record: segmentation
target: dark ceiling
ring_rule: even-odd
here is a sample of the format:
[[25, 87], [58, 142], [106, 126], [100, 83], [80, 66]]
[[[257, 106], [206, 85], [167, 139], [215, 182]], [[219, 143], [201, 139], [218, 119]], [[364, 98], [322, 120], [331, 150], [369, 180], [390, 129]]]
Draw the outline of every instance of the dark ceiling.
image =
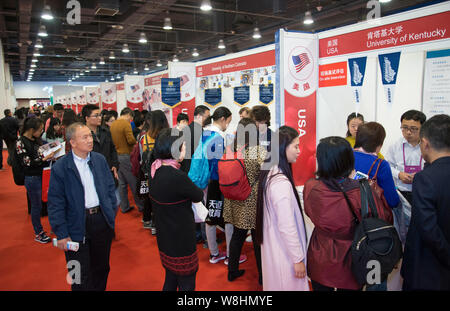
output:
[[[200, 10], [201, 0], [102, 0], [78, 1], [81, 5], [81, 25], [69, 25], [66, 18], [70, 10], [65, 7], [70, 0], [0, 0], [0, 31], [6, 62], [10, 64], [11, 73], [15, 81], [23, 81], [27, 79], [32, 60], [39, 27], [45, 25], [49, 36], [42, 39], [43, 44], [32, 81], [66, 81], [76, 74], [86, 70], [76, 81], [103, 81], [119, 74], [132, 73], [135, 67], [140, 74], [164, 69], [176, 53], [180, 61], [194, 61], [236, 52], [273, 42], [275, 32], [278, 28], [314, 32], [363, 21], [369, 11], [366, 0], [312, 0], [308, 1], [288, 0], [219, 0], [211, 1], [213, 9], [207, 13]], [[381, 5], [383, 16], [409, 9], [443, 1], [403, 0], [393, 0]], [[48, 21], [40, 18], [45, 4], [50, 6], [55, 19]], [[304, 15], [309, 9], [316, 23], [308, 26], [303, 24]], [[162, 29], [165, 17], [170, 17], [174, 29], [168, 31]], [[259, 27], [262, 36], [259, 40], [252, 38], [254, 27]], [[145, 45], [138, 42], [141, 31], [145, 33], [148, 41]], [[114, 16], [101, 15], [108, 9], [119, 10]], [[218, 43], [221, 38], [225, 41], [226, 49], [218, 49]], [[130, 52], [126, 54], [121, 51], [124, 43], [128, 44]], [[193, 48], [198, 48], [199, 56], [193, 58], [192, 53]], [[115, 54], [116, 59], [108, 59], [111, 51]], [[104, 57], [105, 65], [99, 65], [100, 57]], [[159, 59], [164, 67], [155, 67]], [[90, 69], [92, 62], [96, 63], [97, 69]], [[145, 64], [149, 66], [149, 71], [144, 71]]]

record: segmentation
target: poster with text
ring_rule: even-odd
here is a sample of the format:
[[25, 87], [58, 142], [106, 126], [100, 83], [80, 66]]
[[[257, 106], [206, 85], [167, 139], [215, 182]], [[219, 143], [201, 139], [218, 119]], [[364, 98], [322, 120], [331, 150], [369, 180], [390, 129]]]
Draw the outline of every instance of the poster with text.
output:
[[137, 109], [141, 111], [143, 110], [144, 92], [144, 77], [140, 76], [125, 75], [124, 80], [127, 105], [127, 106], [133, 110]]
[[168, 69], [170, 78], [180, 78], [181, 103], [177, 105], [172, 108], [173, 124], [175, 126], [178, 114], [183, 113], [188, 115], [190, 123], [194, 117], [195, 104], [196, 88], [196, 70], [195, 63], [187, 62], [169, 62]]
[[450, 115], [450, 49], [434, 51], [427, 52], [425, 67], [425, 71], [423, 91], [423, 111], [428, 118], [438, 114], [445, 114]]
[[117, 111], [117, 96], [116, 83], [105, 82], [100, 84], [101, 95], [102, 109], [109, 110], [113, 110]]

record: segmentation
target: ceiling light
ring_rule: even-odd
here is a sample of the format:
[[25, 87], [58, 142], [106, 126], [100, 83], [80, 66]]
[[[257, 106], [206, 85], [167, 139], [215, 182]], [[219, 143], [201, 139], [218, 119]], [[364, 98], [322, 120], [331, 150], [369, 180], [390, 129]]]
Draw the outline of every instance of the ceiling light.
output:
[[196, 57], [200, 56], [199, 55], [197, 48], [194, 48], [193, 51], [192, 56]]
[[139, 42], [140, 43], [144, 44], [147, 43], [147, 39], [145, 33], [142, 32], [140, 35]]
[[114, 76], [111, 76], [110, 80], [113, 81], [115, 80]]
[[33, 56], [37, 57], [41, 55], [37, 49], [35, 49], [34, 53], [33, 51]]
[[150, 70], [147, 64], [146, 64], [144, 69], [145, 71], [149, 71]]
[[33, 65], [32, 63], [30, 67], [32, 68], [36, 68], [37, 67], [33, 62]]
[[46, 27], [43, 25], [41, 25], [39, 29], [38, 36], [45, 37], [49, 36], [48, 35], [46, 31]]
[[115, 55], [113, 51], [111, 51], [109, 57], [109, 59], [115, 59]]
[[120, 79], [121, 78], [120, 74], [117, 74], [116, 79]]
[[39, 61], [35, 58], [34, 57], [31, 61], [34, 63], [38, 62]]
[[36, 41], [35, 48], [43, 48], [42, 41], [39, 37]]
[[75, 77], [78, 78], [81, 76], [77, 73]]
[[178, 62], [179, 61], [176, 54], [175, 56], [174, 54], [173, 61], [174, 62]]
[[91, 69], [97, 69], [96, 65], [94, 62], [91, 67]]
[[257, 28], [254, 28], [253, 38], [255, 39], [259, 39], [261, 38], [261, 34], [260, 33], [259, 28], [255, 27]]
[[164, 24], [163, 29], [166, 30], [171, 30], [173, 29], [170, 17], [166, 17], [164, 20]]
[[208, 0], [203, 0], [200, 8], [203, 11], [210, 11], [212, 9], [211, 2]]
[[46, 20], [53, 20], [54, 17], [53, 16], [49, 5], [45, 5], [44, 8], [43, 12], [42, 10], [41, 18], [42, 18]]
[[33, 68], [32, 68], [28, 71], [33, 72], [36, 70]]
[[305, 13], [305, 17], [303, 22], [305, 25], [309, 25], [314, 23], [314, 20], [313, 19], [310, 11], [308, 11]]
[[84, 72], [80, 72], [80, 76], [84, 76], [86, 74]]
[[101, 57], [100, 60], [99, 64], [102, 65], [104, 65], [105, 64], [104, 57]]
[[123, 26], [121, 25], [112, 25], [111, 27], [114, 29], [122, 30], [123, 28]]
[[158, 60], [156, 65], [157, 67], [161, 67], [162, 65], [161, 61], [159, 60]]
[[130, 51], [128, 47], [128, 44], [124, 43], [126, 44], [123, 44], [123, 47], [122, 52], [124, 53], [128, 53]]
[[138, 74], [138, 72], [136, 68], [134, 68], [133, 74]]
[[380, 3], [387, 3], [391, 1], [392, 0], [379, 0]]
[[105, 82], [109, 82], [107, 78], [106, 77]]
[[218, 48], [221, 49], [225, 49], [225, 45], [223, 39], [220, 39], [219, 42]]

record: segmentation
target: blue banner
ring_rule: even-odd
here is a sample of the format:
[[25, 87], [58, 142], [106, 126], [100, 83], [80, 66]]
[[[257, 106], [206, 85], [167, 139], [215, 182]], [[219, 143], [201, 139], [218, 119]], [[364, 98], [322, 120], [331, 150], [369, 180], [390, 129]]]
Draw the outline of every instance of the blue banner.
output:
[[274, 96], [273, 91], [273, 84], [268, 84], [270, 85], [261, 85], [259, 86], [259, 90], [260, 102], [265, 105], [268, 105], [272, 103], [273, 101]]
[[359, 58], [353, 58], [348, 60], [348, 62], [351, 78], [351, 86], [355, 87], [358, 86], [362, 86], [364, 81], [365, 73], [366, 69], [367, 57], [361, 57]]
[[383, 54], [379, 55], [379, 62], [382, 75], [382, 79], [383, 85], [395, 85], [397, 80], [400, 58], [401, 52], [395, 52], [397, 53]]
[[176, 106], [181, 103], [181, 89], [180, 78], [161, 78], [161, 91], [162, 103], [172, 108]]
[[213, 108], [222, 102], [222, 89], [220, 88], [214, 88], [212, 89], [205, 89], [205, 97], [204, 101], [205, 103]]
[[249, 86], [242, 86], [240, 87], [235, 87], [234, 90], [234, 102], [239, 105], [242, 106], [246, 105], [249, 101], [250, 99], [250, 93]]

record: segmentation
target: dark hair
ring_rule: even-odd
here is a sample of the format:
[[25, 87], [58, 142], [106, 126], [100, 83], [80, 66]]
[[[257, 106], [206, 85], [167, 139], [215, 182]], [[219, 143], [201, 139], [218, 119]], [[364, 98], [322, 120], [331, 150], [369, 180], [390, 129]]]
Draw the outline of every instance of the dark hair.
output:
[[60, 111], [64, 110], [64, 108], [62, 104], [58, 103], [54, 104], [53, 107], [54, 111], [56, 111], [60, 110]]
[[11, 115], [11, 110], [9, 109], [5, 109], [4, 112], [5, 117], [9, 115], [10, 113]]
[[43, 121], [39, 118], [33, 115], [34, 116], [32, 116], [25, 118], [22, 129], [21, 128], [20, 135], [22, 135], [26, 132], [31, 129], [33, 129], [33, 131], [37, 131], [43, 124]]
[[[155, 143], [153, 150], [154, 155], [156, 159], [173, 159], [172, 151], [172, 147], [175, 142], [182, 137], [182, 132], [175, 129], [173, 130], [169, 128], [165, 128], [161, 130], [156, 138]], [[181, 151], [181, 144], [180, 149]]]
[[189, 119], [188, 115], [183, 113], [179, 113], [177, 117], [177, 123], [179, 123], [184, 120], [188, 122], [189, 124]]
[[252, 108], [250, 113], [250, 117], [254, 120], [258, 122], [262, 122], [265, 121], [268, 128], [270, 125], [270, 121], [271, 117], [270, 115], [270, 111], [267, 106], [261, 105], [257, 105]]
[[211, 116], [209, 116], [205, 119], [204, 120], [202, 126], [203, 127], [205, 127], [211, 124], [212, 123], [212, 119]]
[[134, 112], [134, 116], [133, 121], [136, 127], [137, 127], [141, 126], [144, 122], [144, 118], [142, 114], [139, 110], [135, 110]]
[[[359, 113], [353, 112], [347, 118], [347, 127], [349, 127], [349, 124], [351, 120], [356, 119], [356, 118], [362, 120], [360, 121], [364, 122], [364, 117], [363, 115]], [[350, 131], [348, 129], [347, 132], [346, 137], [350, 137], [351, 135]]]
[[155, 138], [157, 137], [161, 130], [165, 128], [169, 128], [169, 125], [166, 117], [163, 111], [161, 110], [155, 110], [151, 112], [149, 130], [148, 128], [148, 133], [150, 137]]
[[450, 151], [450, 116], [445, 114], [442, 114], [434, 116], [425, 122], [422, 126], [420, 132], [420, 137], [425, 138], [429, 141], [432, 148], [438, 151]]
[[367, 152], [372, 153], [376, 151], [376, 148], [383, 145], [386, 135], [384, 127], [380, 124], [376, 122], [369, 122], [359, 126], [354, 147], [355, 149], [361, 147]]
[[116, 120], [118, 117], [118, 112], [115, 110], [111, 110], [110, 112], [114, 117]]
[[113, 116], [114, 118], [114, 113], [113, 115], [112, 111], [106, 111], [103, 115], [102, 119], [102, 123], [101, 126], [103, 127], [107, 127], [106, 121], [107, 123]]
[[348, 177], [354, 168], [354, 157], [353, 150], [349, 142], [345, 138], [333, 136], [321, 139], [317, 148], [316, 157], [317, 155], [318, 168], [316, 175], [321, 178], [329, 179], [334, 178], [344, 178]]
[[401, 116], [401, 123], [404, 119], [407, 120], [419, 121], [422, 126], [425, 122], [426, 120], [426, 117], [424, 113], [420, 111], [414, 110], [410, 110], [406, 112]]
[[54, 127], [56, 125], [60, 125], [61, 123], [61, 121], [57, 118], [51, 118], [50, 121], [49, 125], [46, 132], [46, 138], [50, 139], [54, 139], [62, 137], [62, 134], [60, 133], [55, 132]]
[[[279, 155], [278, 167], [281, 171], [281, 173], [275, 174], [268, 178], [270, 170], [261, 170], [260, 172], [258, 189], [256, 221], [256, 231], [255, 242], [259, 245], [263, 243], [264, 209], [265, 193], [269, 184], [271, 179], [280, 174], [285, 175], [292, 186], [295, 197], [303, 219], [304, 219], [303, 213], [299, 196], [295, 186], [292, 170], [292, 166], [288, 161], [286, 154], [286, 150], [293, 140], [299, 136], [298, 132], [294, 128], [286, 126], [281, 126], [275, 134], [279, 139], [279, 149], [278, 151]], [[264, 161], [267, 163], [272, 160], [268, 158]]]
[[74, 111], [71, 109], [64, 109], [64, 112], [62, 120], [62, 125], [66, 128], [77, 121], [76, 115]]
[[[242, 146], [241, 147], [245, 145], [245, 149], [248, 149], [249, 147], [256, 146], [259, 144], [259, 140], [258, 129], [257, 129], [255, 121], [249, 118], [242, 118], [239, 122], [237, 128], [235, 137], [234, 141], [232, 145], [232, 149], [233, 151], [237, 151], [239, 146]], [[252, 132], [246, 127], [249, 125], [253, 125], [255, 130], [256, 131], [252, 134]], [[241, 134], [242, 135], [240, 132], [245, 129], [244, 134], [244, 141], [240, 141], [242, 140]], [[250, 139], [251, 135], [255, 136], [254, 140]]]
[[224, 107], [220, 107], [216, 109], [211, 117], [212, 119], [212, 120], [216, 121], [222, 118], [223, 117], [226, 119], [228, 119], [232, 114], [230, 110], [228, 108]]
[[91, 115], [94, 110], [99, 110], [100, 108], [95, 105], [91, 104], [88, 104], [83, 107], [81, 112], [82, 118], [84, 123], [86, 123], [86, 118], [91, 116]]
[[244, 107], [239, 110], [239, 114], [240, 116], [243, 112], [247, 112], [249, 114], [251, 113], [251, 109], [247, 107]]
[[127, 115], [132, 115], [130, 116], [134, 117], [134, 113], [132, 109], [128, 107], [126, 107], [122, 109], [120, 113], [120, 116]]
[[194, 110], [194, 117], [198, 115], [203, 115], [206, 111], [210, 111], [210, 110], [207, 106], [201, 105], [197, 106]]

